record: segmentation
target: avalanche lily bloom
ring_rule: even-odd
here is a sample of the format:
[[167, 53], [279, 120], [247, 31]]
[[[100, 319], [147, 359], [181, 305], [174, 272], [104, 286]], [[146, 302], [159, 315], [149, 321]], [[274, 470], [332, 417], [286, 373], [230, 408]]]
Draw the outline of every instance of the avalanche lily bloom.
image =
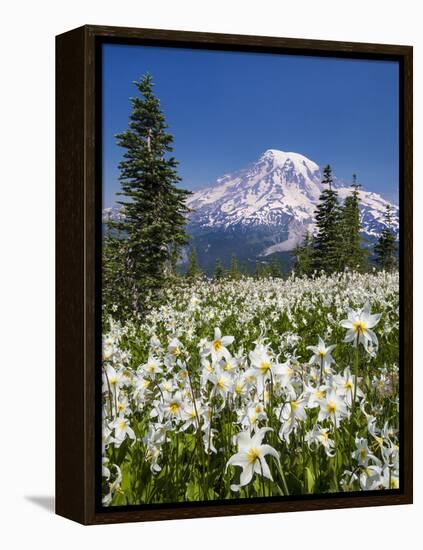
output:
[[103, 370], [103, 392], [108, 390], [115, 394], [119, 388], [121, 383], [122, 379], [121, 373], [117, 370], [115, 370], [110, 364]]
[[298, 423], [306, 420], [306, 410], [307, 400], [301, 395], [300, 397], [292, 399], [281, 407], [280, 407], [275, 411], [281, 423], [279, 434], [280, 438], [288, 442], [291, 432], [295, 430]]
[[356, 441], [356, 450], [352, 454], [353, 458], [358, 461], [359, 466], [367, 467], [370, 459], [376, 460], [376, 458], [370, 451], [368, 446], [368, 442], [366, 438], [356, 438], [355, 443]]
[[168, 351], [169, 353], [175, 360], [181, 355], [183, 347], [181, 343], [177, 338], [173, 338], [169, 343], [168, 347]]
[[131, 427], [130, 428], [129, 420], [123, 416], [119, 416], [111, 425], [114, 429], [115, 444], [118, 448], [127, 436], [135, 441], [136, 437], [135, 434]]
[[265, 459], [267, 455], [273, 456], [279, 462], [279, 454], [274, 448], [266, 444], [262, 444], [265, 434], [273, 429], [266, 427], [260, 429], [251, 437], [249, 432], [245, 431], [238, 434], [237, 438], [238, 452], [229, 459], [226, 465], [226, 470], [230, 465], [242, 467], [239, 485], [231, 485], [231, 489], [236, 492], [242, 487], [249, 484], [253, 477], [254, 473], [261, 475], [273, 481], [269, 467]]
[[115, 468], [116, 472], [116, 478], [113, 482], [109, 483], [109, 492], [103, 497], [102, 502], [105, 506], [107, 506], [111, 504], [113, 497], [115, 493], [120, 491], [120, 487], [122, 480], [122, 474], [120, 468], [115, 464], [112, 466]]
[[154, 378], [156, 374], [158, 374], [162, 372], [160, 361], [156, 358], [152, 356], [151, 355], [148, 359], [147, 363], [141, 365], [140, 370], [148, 376], [152, 378]]
[[307, 349], [313, 352], [313, 355], [309, 361], [310, 364], [317, 364], [323, 370], [329, 367], [334, 361], [334, 360], [331, 354], [332, 350], [336, 347], [335, 345], [327, 346], [325, 344], [321, 337], [319, 336], [317, 346], [308, 346]]
[[324, 420], [328, 418], [332, 420], [337, 425], [341, 419], [348, 415], [347, 410], [346, 404], [342, 396], [338, 395], [335, 391], [331, 390], [320, 402], [320, 409], [318, 417], [318, 421]]
[[[355, 376], [351, 374], [349, 366], [344, 369], [343, 375], [339, 374], [333, 377], [332, 382], [332, 387], [341, 395], [345, 396], [345, 400], [347, 405], [351, 408], [354, 392], [355, 380]], [[356, 398], [364, 397], [363, 391], [359, 388], [357, 384], [356, 393]], [[357, 383], [361, 381], [361, 378], [357, 378]]]
[[376, 326], [380, 319], [381, 314], [371, 314], [371, 308], [368, 301], [361, 310], [349, 310], [347, 319], [341, 321], [340, 325], [347, 330], [344, 341], [347, 342], [352, 342], [354, 346], [356, 346], [361, 343], [366, 350], [367, 351], [373, 344], [377, 349], [378, 345], [378, 340], [376, 334], [371, 329]]
[[334, 441], [329, 438], [329, 430], [318, 425], [315, 425], [311, 431], [307, 432], [305, 436], [305, 440], [311, 448], [316, 447], [320, 444], [323, 446], [327, 456], [332, 457], [334, 456]]
[[230, 360], [231, 356], [230, 352], [227, 350], [227, 346], [233, 343], [235, 337], [231, 336], [222, 336], [221, 330], [216, 327], [214, 331], [214, 337], [213, 341], [209, 342], [206, 348], [207, 354], [211, 354], [213, 362], [218, 361], [224, 357], [227, 361]]
[[232, 392], [233, 386], [233, 381], [231, 375], [220, 367], [217, 367], [214, 374], [210, 377], [210, 381], [214, 384], [216, 392], [218, 393], [225, 399], [228, 393], [228, 392]]

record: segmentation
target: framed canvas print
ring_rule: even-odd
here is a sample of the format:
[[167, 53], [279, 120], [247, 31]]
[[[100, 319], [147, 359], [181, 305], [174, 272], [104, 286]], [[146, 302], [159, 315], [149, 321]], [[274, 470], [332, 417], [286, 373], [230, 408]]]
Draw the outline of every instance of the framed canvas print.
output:
[[57, 405], [56, 490], [57, 514], [89, 524], [412, 503], [412, 47], [366, 44], [88, 26], [57, 36]]

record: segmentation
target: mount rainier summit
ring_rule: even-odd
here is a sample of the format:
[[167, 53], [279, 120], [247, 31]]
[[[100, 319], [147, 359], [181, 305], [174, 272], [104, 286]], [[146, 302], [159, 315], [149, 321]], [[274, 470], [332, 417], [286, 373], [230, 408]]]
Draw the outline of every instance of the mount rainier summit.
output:
[[[260, 258], [263, 262], [270, 254], [290, 252], [301, 241], [306, 231], [314, 232], [314, 214], [322, 189], [322, 169], [313, 161], [298, 153], [269, 149], [257, 161], [247, 168], [220, 178], [212, 186], [194, 193], [188, 200], [188, 205], [192, 211], [189, 219], [188, 230], [201, 262], [210, 268], [218, 257], [227, 263], [227, 256], [235, 252], [239, 259], [250, 262]], [[380, 194], [360, 189], [362, 234], [367, 242], [371, 242], [379, 236], [384, 226], [385, 209], [388, 202]], [[341, 203], [352, 191], [351, 185], [335, 177], [333, 186], [337, 191]], [[398, 233], [398, 206], [391, 204], [393, 215], [393, 229]]]
[[[251, 166], [220, 178], [211, 186], [193, 193], [187, 200], [190, 209], [187, 230], [191, 238], [191, 244], [196, 250], [201, 267], [207, 271], [213, 270], [217, 258], [221, 259], [225, 265], [229, 265], [231, 255], [235, 253], [239, 261], [252, 265], [257, 261], [268, 261], [271, 254], [277, 254], [284, 265], [290, 262], [291, 252], [307, 232], [314, 233], [314, 215], [323, 187], [321, 166], [299, 153], [269, 149]], [[362, 240], [370, 246], [380, 234], [385, 224], [384, 217], [387, 201], [379, 194], [361, 188], [359, 192], [361, 205]], [[335, 177], [333, 186], [337, 191], [341, 203], [353, 191], [350, 184]], [[399, 225], [398, 207], [390, 202], [392, 209], [392, 227], [397, 234]], [[114, 207], [103, 210], [103, 220], [118, 215], [118, 210]]]

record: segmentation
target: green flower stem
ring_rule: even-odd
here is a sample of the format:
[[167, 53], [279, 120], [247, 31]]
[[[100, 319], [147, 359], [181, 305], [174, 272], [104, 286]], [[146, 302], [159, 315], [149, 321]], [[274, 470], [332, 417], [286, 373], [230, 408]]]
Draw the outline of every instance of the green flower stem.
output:
[[359, 361], [359, 336], [357, 333], [355, 350], [354, 373], [354, 388], [352, 398], [351, 410], [350, 427], [350, 435], [348, 449], [349, 455], [349, 461], [352, 461], [351, 450], [354, 446], [355, 443], [354, 438], [354, 425], [356, 404], [357, 388], [358, 383]]
[[206, 500], [208, 491], [206, 473], [205, 465], [204, 448], [202, 440], [201, 431], [201, 425], [200, 420], [197, 409], [195, 396], [192, 383], [191, 376], [187, 368], [187, 372], [189, 384], [193, 401], [194, 409], [196, 417], [197, 423], [197, 431], [196, 429], [197, 438], [199, 438], [199, 446], [201, 450], [201, 459], [203, 478], [203, 494], [204, 500]]

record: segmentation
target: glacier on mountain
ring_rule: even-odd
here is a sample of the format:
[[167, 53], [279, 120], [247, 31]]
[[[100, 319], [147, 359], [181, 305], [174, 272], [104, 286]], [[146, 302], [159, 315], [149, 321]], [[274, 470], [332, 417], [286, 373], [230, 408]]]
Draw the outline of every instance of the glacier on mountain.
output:
[[[202, 230], [233, 229], [264, 228], [274, 233], [273, 242], [263, 248], [260, 255], [265, 256], [273, 253], [292, 250], [302, 239], [306, 231], [314, 232], [314, 215], [320, 195], [324, 187], [321, 182], [322, 178], [322, 170], [315, 162], [298, 153], [269, 149], [263, 153], [259, 159], [249, 167], [218, 179], [214, 185], [193, 194], [188, 200], [188, 205], [192, 210], [189, 220], [189, 226], [195, 234]], [[360, 189], [362, 233], [376, 238], [385, 226], [384, 217], [387, 202], [380, 194]], [[341, 202], [352, 192], [351, 186], [334, 177], [334, 187], [337, 191]], [[391, 203], [393, 215], [392, 229], [398, 232], [399, 223], [397, 206]]]

